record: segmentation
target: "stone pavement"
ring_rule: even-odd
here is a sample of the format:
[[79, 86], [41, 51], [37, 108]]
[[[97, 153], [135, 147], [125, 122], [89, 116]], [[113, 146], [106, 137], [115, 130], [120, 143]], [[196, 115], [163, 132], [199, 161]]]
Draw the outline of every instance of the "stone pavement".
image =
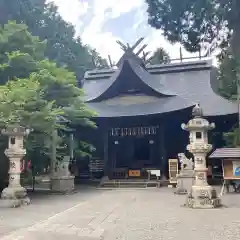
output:
[[[189, 209], [179, 206], [183, 204], [186, 196], [182, 196], [174, 195], [172, 189], [162, 188], [158, 189], [131, 190], [114, 190], [110, 191], [96, 190], [90, 190], [72, 195], [68, 196], [53, 196], [43, 200], [34, 202], [31, 206], [19, 209], [0, 210], [1, 214], [0, 240], [36, 240], [40, 239], [49, 240], [61, 239], [76, 240], [97, 240], [101, 239], [108, 240], [168, 240], [172, 239], [181, 240], [191, 239], [198, 240], [240, 240], [240, 195], [230, 194], [223, 197], [224, 203], [229, 206], [227, 208], [208, 210], [197, 210]], [[1, 231], [5, 228], [9, 230]]]

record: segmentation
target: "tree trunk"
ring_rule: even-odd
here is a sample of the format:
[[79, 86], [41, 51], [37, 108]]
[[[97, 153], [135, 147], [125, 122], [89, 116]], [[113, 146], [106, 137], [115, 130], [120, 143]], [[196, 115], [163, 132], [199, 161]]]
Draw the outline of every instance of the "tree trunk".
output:
[[51, 177], [53, 177], [54, 176], [56, 171], [57, 157], [57, 151], [56, 153], [57, 147], [57, 142], [58, 132], [57, 130], [53, 130], [52, 135], [52, 141], [51, 145], [52, 143], [51, 149], [52, 147], [51, 151], [52, 149], [51, 160], [51, 167], [50, 165]]

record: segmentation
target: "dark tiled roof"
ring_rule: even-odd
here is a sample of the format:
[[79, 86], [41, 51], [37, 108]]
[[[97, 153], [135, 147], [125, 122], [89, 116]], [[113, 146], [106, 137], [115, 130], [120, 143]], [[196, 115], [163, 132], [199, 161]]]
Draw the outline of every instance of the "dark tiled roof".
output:
[[[133, 77], [137, 77], [137, 78], [140, 83], [145, 85], [145, 88], [149, 88], [157, 92], [161, 95], [168, 96], [172, 96], [177, 95], [168, 89], [163, 85], [157, 82], [156, 76], [151, 75], [151, 74], [140, 65], [138, 61], [135, 61], [135, 59], [130, 58], [125, 60], [124, 60], [120, 68], [115, 71], [107, 80], [105, 79], [101, 79], [95, 80], [95, 83], [87, 81], [86, 81], [84, 85], [84, 89], [86, 94], [86, 100], [87, 102], [91, 101], [95, 101], [99, 98], [103, 96], [110, 88], [114, 87], [115, 84], [118, 84], [118, 81], [131, 81]], [[126, 79], [126, 72], [130, 73], [128, 74], [130, 79]], [[102, 75], [106, 73], [102, 72], [101, 75]], [[130, 71], [132, 71], [131, 75]]]
[[176, 63], [164, 64], [147, 65], [147, 67], [146, 67], [148, 71], [149, 72], [153, 74], [169, 73], [174, 72], [195, 71], [194, 70], [200, 71], [198, 70], [203, 69], [208, 69], [212, 68], [211, 61], [209, 60], [199, 60], [195, 61], [192, 61]]
[[[214, 70], [210, 61], [202, 60], [194, 62], [160, 65], [147, 66], [146, 69], [141, 67], [138, 62], [130, 59], [128, 63], [142, 82], [148, 87], [152, 88], [163, 96], [165, 95], [166, 99], [160, 98], [158, 104], [152, 103], [133, 105], [124, 108], [120, 105], [112, 106], [105, 105], [105, 102], [88, 103], [89, 107], [93, 108], [100, 116], [126, 116], [141, 115], [167, 112], [179, 110], [193, 105], [196, 103], [200, 103], [205, 116], [215, 116], [233, 114], [237, 113], [237, 104], [227, 100], [218, 95], [213, 91], [213, 87], [216, 81], [216, 76], [212, 72]], [[90, 101], [96, 99], [107, 91], [117, 80], [120, 74], [124, 64], [118, 69], [89, 71], [85, 75], [85, 82], [83, 86], [86, 96], [85, 100]]]
[[177, 93], [177, 95], [182, 97], [190, 101], [200, 104], [203, 110], [204, 116], [213, 116], [226, 115], [230, 114], [237, 113], [237, 104], [229, 101], [218, 95], [213, 91], [211, 81], [215, 81], [211, 77], [211, 73], [212, 69], [206, 69], [204, 70], [196, 70], [192, 71], [176, 72], [166, 73], [157, 75], [158, 81], [166, 87]]
[[121, 97], [117, 97], [114, 99], [115, 104], [113, 103], [110, 104], [108, 100], [94, 103], [87, 103], [89, 107], [93, 110], [98, 113], [99, 117], [113, 117], [134, 116], [150, 115], [154, 114], [165, 113], [185, 109], [191, 107], [191, 108], [195, 105], [189, 102], [182, 98], [177, 96], [157, 98], [155, 101], [148, 101], [144, 102], [136, 100], [140, 96], [133, 96], [131, 100], [128, 104], [123, 104], [121, 101]]
[[218, 148], [220, 149], [216, 149], [209, 157], [210, 158], [227, 159], [228, 157], [228, 159], [232, 158], [236, 158], [240, 159], [240, 148]]

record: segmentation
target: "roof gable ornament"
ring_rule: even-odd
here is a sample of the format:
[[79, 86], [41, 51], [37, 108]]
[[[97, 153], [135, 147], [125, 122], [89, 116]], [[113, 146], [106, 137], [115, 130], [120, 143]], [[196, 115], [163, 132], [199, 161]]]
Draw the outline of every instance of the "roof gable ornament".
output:
[[[120, 59], [117, 64], [118, 68], [121, 65], [122, 61], [125, 57], [134, 57], [143, 63], [145, 63], [146, 59], [146, 57], [150, 52], [145, 53], [144, 50], [147, 46], [147, 44], [144, 44], [140, 49], [136, 51], [136, 53], [133, 51], [140, 45], [144, 39], [144, 37], [140, 37], [131, 47], [129, 43], [125, 44], [118, 40], [116, 41], [120, 46], [120, 47], [124, 52], [123, 56]], [[143, 57], [141, 58], [138, 56], [142, 53], [143, 53]]]
[[131, 47], [130, 46], [128, 42], [126, 45], [121, 42], [122, 41], [117, 40], [116, 42], [120, 45], [121, 49], [125, 52], [133, 52], [136, 48], [144, 39], [142, 36], [141, 38], [137, 40], [135, 44]]

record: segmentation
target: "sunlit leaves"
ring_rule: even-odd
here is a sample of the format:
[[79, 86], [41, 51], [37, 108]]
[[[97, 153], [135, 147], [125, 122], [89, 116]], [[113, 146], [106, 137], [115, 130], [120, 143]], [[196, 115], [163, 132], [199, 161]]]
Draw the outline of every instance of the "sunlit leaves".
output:
[[[90, 119], [94, 114], [88, 109], [83, 101], [83, 90], [78, 88], [75, 74], [64, 67], [60, 67], [55, 63], [43, 58], [44, 55], [43, 50], [38, 46], [42, 46], [46, 43], [40, 42], [38, 38], [32, 36], [27, 30], [25, 25], [19, 25], [15, 23], [8, 23], [0, 31], [0, 78], [1, 82], [0, 91], [0, 127], [5, 126], [9, 124], [16, 123], [34, 130], [30, 135], [26, 143], [27, 150], [29, 155], [43, 154], [46, 156], [50, 154], [52, 133], [55, 129], [62, 130], [67, 130], [70, 124], [74, 124], [94, 127], [95, 125]], [[66, 149], [61, 147], [62, 143], [64, 145], [65, 138], [60, 137], [57, 143], [58, 156], [62, 154], [67, 154]], [[66, 119], [60, 122], [59, 119]]]

